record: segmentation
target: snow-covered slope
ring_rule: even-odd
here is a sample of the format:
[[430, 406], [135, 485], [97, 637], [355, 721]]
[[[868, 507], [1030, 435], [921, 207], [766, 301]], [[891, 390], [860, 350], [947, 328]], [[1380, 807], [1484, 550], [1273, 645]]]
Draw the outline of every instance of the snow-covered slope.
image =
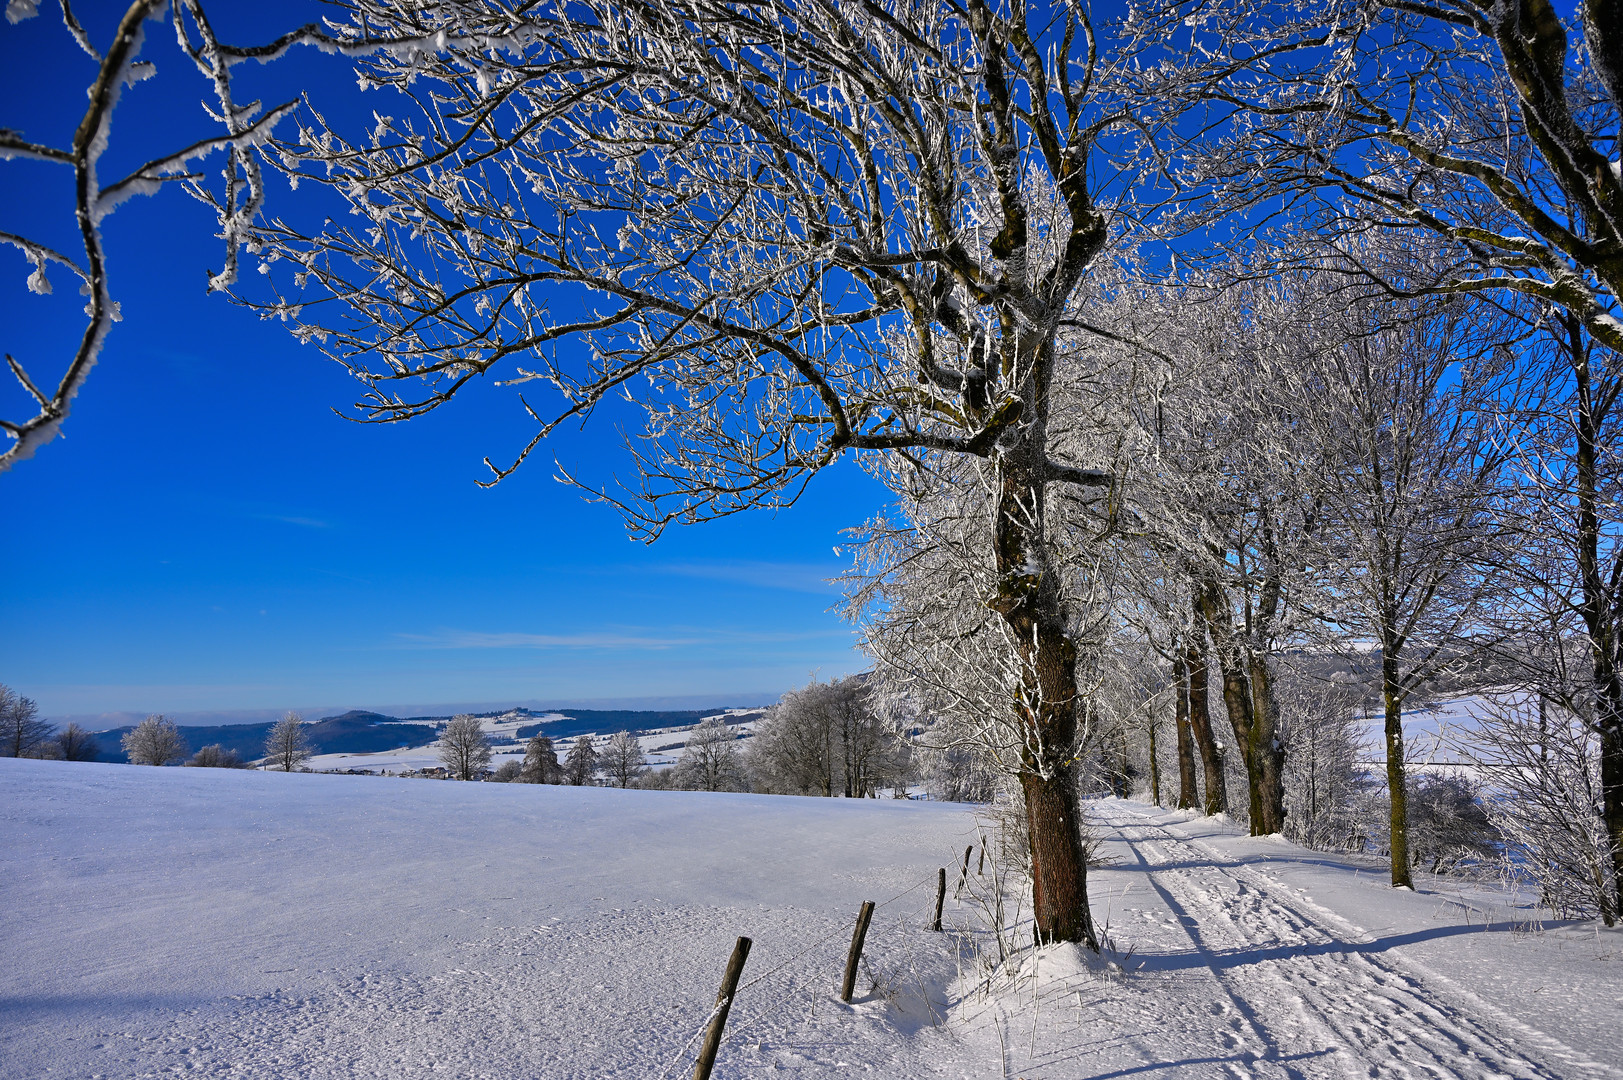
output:
[[[438, 740], [428, 744], [370, 753], [337, 753], [316, 755], [307, 762], [307, 769], [318, 772], [343, 772], [354, 770], [380, 774], [434, 768], [442, 765]], [[520, 729], [533, 732], [534, 726], [575, 719], [560, 713], [536, 714], [514, 712], [495, 717], [481, 717], [481, 725], [493, 747], [492, 769], [510, 760], [522, 761], [526, 738], [519, 735]], [[656, 728], [642, 732], [639, 740], [651, 768], [660, 769], [673, 765], [678, 759], [694, 726], [690, 724]], [[714, 715], [728, 720], [741, 739], [753, 735], [761, 709], [730, 709]], [[600, 750], [613, 732], [583, 731], [570, 736], [553, 739], [555, 751], [561, 759], [572, 742], [583, 734], [591, 738]], [[732, 718], [750, 717], [741, 721]]]
[[[1117, 950], [1107, 969], [1067, 945], [1031, 951], [1029, 923], [1010, 905], [1012, 955], [1001, 966], [972, 899], [947, 903], [948, 934], [928, 931], [935, 872], [979, 838], [969, 809], [939, 804], [449, 782], [0, 760], [0, 1078], [73, 1077], [658, 1078], [690, 1075], [692, 1047], [737, 934], [755, 939], [715, 1077], [819, 1077], [1275, 1080], [1623, 1078], [1623, 932], [1546, 924], [1487, 890], [1424, 878], [1419, 893], [1393, 892], [1377, 866], [1235, 834], [1227, 824], [1111, 799], [1088, 807], [1111, 864], [1090, 874], [1092, 906]], [[855, 1002], [842, 1005], [834, 993], [854, 913], [863, 899], [880, 901]], [[987, 889], [975, 864], [969, 892]]]
[[[921, 1043], [898, 1033], [920, 1027], [869, 991], [852, 1007], [833, 996], [852, 920], [862, 900], [882, 901], [926, 880], [964, 844], [972, 822], [964, 807], [888, 801], [855, 801], [0, 760], [0, 1076], [130, 1077], [180, 1072], [219, 1077], [659, 1077], [710, 1012], [722, 970], [737, 935], [754, 938], [746, 983], [818, 942], [804, 958], [740, 997], [724, 1077], [782, 1060], [829, 1069], [838, 1061], [897, 1062], [898, 1075], [912, 1074]], [[914, 971], [935, 987], [954, 972], [947, 936], [924, 933], [930, 889], [919, 887], [880, 911], [871, 934], [874, 971]]]

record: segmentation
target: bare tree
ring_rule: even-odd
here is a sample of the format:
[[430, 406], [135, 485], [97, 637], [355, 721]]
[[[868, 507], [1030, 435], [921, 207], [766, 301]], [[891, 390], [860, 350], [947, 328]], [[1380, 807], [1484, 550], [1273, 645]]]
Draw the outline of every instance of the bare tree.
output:
[[[217, 40], [200, 0], [132, 0], [100, 48], [68, 4], [61, 5], [64, 27], [89, 59], [88, 103], [70, 142], [55, 146], [31, 141], [18, 130], [0, 130], [0, 159], [42, 162], [61, 169], [73, 204], [79, 256], [66, 253], [43, 241], [45, 228], [28, 235], [0, 231], [0, 243], [17, 248], [34, 268], [26, 283], [30, 293], [45, 295], [54, 291], [49, 271], [58, 268], [77, 280], [77, 291], [85, 296], [85, 325], [76, 349], [50, 380], [39, 375], [41, 365], [5, 356], [11, 371], [32, 400], [33, 415], [18, 420], [0, 419], [0, 427], [11, 440], [0, 455], [0, 472], [29, 457], [58, 434], [121, 312], [113, 295], [109, 262], [102, 236], [102, 222], [132, 196], [155, 194], [168, 185], [179, 185], [214, 211], [225, 246], [223, 268], [209, 276], [209, 291], [226, 289], [235, 281], [240, 247], [250, 241], [250, 224], [260, 212], [264, 194], [256, 148], [294, 108], [296, 99], [262, 110], [259, 101], [240, 106], [233, 98], [232, 68], [245, 60], [270, 61], [300, 42], [342, 47], [312, 25], [260, 46], [239, 48]], [[219, 126], [196, 140], [177, 137], [138, 155], [146, 162], [120, 178], [101, 176], [102, 157], [112, 142], [112, 118], [122, 96], [158, 72], [154, 63], [140, 59], [148, 20], [165, 20], [165, 7], [181, 54], [209, 84], [215, 106], [202, 108], [199, 117]], [[225, 155], [222, 189], [214, 191], [192, 164], [217, 152]], [[13, 3], [6, 10], [10, 22], [34, 16], [35, 3]], [[41, 88], [41, 97], [65, 101], [53, 88]]]
[[38, 705], [31, 699], [20, 695], [0, 683], [0, 757], [30, 757], [51, 738], [54, 726], [38, 717]]
[[[605, 492], [646, 536], [670, 524], [792, 501], [812, 474], [846, 452], [964, 456], [983, 463], [992, 500], [986, 508], [998, 586], [985, 595], [1017, 652], [1026, 754], [1020, 773], [1030, 825], [1037, 925], [1044, 938], [1093, 941], [1075, 807], [1076, 651], [1049, 531], [1049, 501], [1110, 488], [1114, 473], [1056, 442], [1050, 410], [1062, 328], [1082, 325], [1079, 286], [1111, 234], [1153, 215], [1156, 162], [1148, 146], [1179, 86], [1211, 81], [1164, 62], [1166, 42], [1124, 22], [1113, 38], [1078, 4], [1048, 10], [881, 0], [856, 8], [783, 0], [745, 6], [701, 0], [656, 6], [552, 0], [519, 8], [467, 2], [416, 8], [352, 0], [347, 37], [445, 35], [439, 47], [375, 53], [359, 63], [367, 84], [400, 90], [399, 109], [362, 139], [312, 121], [275, 153], [304, 183], [327, 184], [361, 216], [355, 228], [340, 214], [315, 234], [284, 218], [257, 234], [292, 330], [342, 361], [363, 384], [359, 418], [379, 422], [421, 416], [485, 374], [557, 389], [562, 400], [531, 409], [539, 430], [502, 478], [559, 424], [587, 416], [608, 394], [640, 394], [648, 422], [634, 453], [640, 480], [629, 492]], [[579, 310], [542, 303], [539, 288], [593, 297]]]
[[736, 731], [727, 725], [721, 716], [706, 719], [692, 728], [682, 755], [672, 770], [672, 786], [693, 790], [714, 791], [734, 791], [744, 787], [745, 774], [742, 757], [738, 750]]
[[551, 738], [538, 733], [528, 741], [520, 777], [521, 782], [535, 784], [559, 784], [562, 780], [562, 772]]
[[823, 796], [868, 797], [893, 780], [902, 766], [905, 750], [894, 729], [875, 712], [866, 680], [856, 676], [827, 683], [812, 682], [788, 693], [757, 724], [746, 753], [753, 786], [758, 791]]
[[632, 787], [648, 770], [646, 759], [636, 732], [630, 731], [617, 732], [608, 739], [599, 757], [598, 766], [613, 783], [622, 789]]
[[[1531, 313], [1537, 332], [1531, 341], [1527, 386], [1517, 409], [1506, 412], [1503, 436], [1512, 449], [1517, 483], [1501, 506], [1510, 536], [1495, 570], [1514, 590], [1517, 614], [1507, 655], [1516, 663], [1526, 691], [1588, 724], [1596, 735], [1602, 803], [1614, 861], [1609, 878], [1623, 891], [1623, 535], [1618, 528], [1623, 522], [1623, 428], [1618, 403], [1623, 393], [1623, 355], [1600, 345], [1571, 313]], [[1544, 778], [1574, 780], [1586, 774], [1575, 768], [1545, 770]], [[1622, 891], [1605, 910], [1623, 911]], [[1563, 797], [1581, 801], [1586, 795], [1575, 791]]]
[[589, 735], [581, 735], [573, 743], [563, 763], [563, 776], [567, 783], [576, 786], [590, 785], [599, 766], [599, 756]]
[[[1623, 103], [1623, 24], [1615, 0], [1580, 0], [1576, 24], [1562, 18], [1551, 0], [1379, 0], [1359, 5], [1303, 5], [1304, 22], [1291, 63], [1274, 63], [1233, 100], [1256, 111], [1200, 162], [1231, 179], [1234, 205], [1254, 205], [1260, 187], [1318, 190], [1325, 198], [1318, 234], [1345, 239], [1396, 225], [1410, 237], [1408, 248], [1431, 241], [1442, 250], [1429, 282], [1389, 281], [1395, 292], [1418, 290], [1526, 296], [1564, 309], [1611, 349], [1623, 349], [1623, 178], [1615, 164], [1619, 111]], [[1278, 18], [1268, 4], [1237, 5], [1228, 33], [1278, 41]], [[1340, 249], [1343, 268], [1385, 280], [1385, 266], [1365, 259], [1357, 240]]]
[[1536, 694], [1514, 693], [1489, 696], [1489, 711], [1478, 728], [1463, 735], [1462, 744], [1501, 795], [1487, 803], [1487, 810], [1504, 841], [1504, 868], [1513, 880], [1528, 881], [1538, 888], [1541, 901], [1560, 917], [1591, 917], [1597, 915], [1610, 927], [1619, 919], [1612, 843], [1605, 818], [1598, 731], [1587, 720]]
[[479, 718], [464, 714], [453, 717], [443, 729], [438, 745], [438, 752], [440, 759], [454, 779], [462, 781], [477, 780], [489, 765], [492, 755], [491, 743]]
[[1366, 749], [1353, 714], [1360, 695], [1348, 684], [1292, 672], [1281, 684], [1282, 734], [1288, 748], [1286, 781], [1287, 835], [1294, 841], [1319, 850], [1336, 850], [1356, 846], [1355, 839], [1363, 830], [1359, 815], [1365, 801], [1366, 788], [1374, 786], [1361, 759]]
[[1484, 558], [1494, 547], [1493, 506], [1500, 493], [1500, 470], [1505, 457], [1493, 413], [1506, 394], [1501, 365], [1491, 351], [1498, 337], [1482, 335], [1466, 304], [1429, 301], [1347, 303], [1340, 288], [1324, 291], [1322, 283], [1302, 282], [1312, 317], [1302, 321], [1301, 349], [1279, 371], [1280, 387], [1292, 402], [1304, 443], [1319, 452], [1317, 499], [1325, 520], [1317, 531], [1320, 573], [1332, 573], [1339, 562], [1347, 571], [1338, 591], [1343, 605], [1332, 613], [1337, 642], [1373, 639], [1379, 647], [1390, 814], [1391, 883], [1412, 888], [1402, 712], [1413, 691], [1494, 641], [1484, 625], [1498, 585]]
[[173, 722], [159, 713], [148, 717], [123, 737], [121, 744], [131, 764], [158, 766], [169, 765], [183, 760], [190, 751], [186, 741]]
[[56, 739], [63, 759], [70, 761], [94, 761], [100, 756], [100, 746], [92, 734], [75, 723], [70, 723], [58, 733]]
[[303, 727], [304, 722], [301, 714], [289, 711], [276, 723], [268, 734], [265, 746], [266, 767], [291, 772], [301, 767], [312, 755], [312, 749]]
[[185, 764], [191, 767], [239, 769], [247, 768], [248, 764], [242, 760], [235, 749], [228, 749], [220, 744], [210, 744], [199, 749]]

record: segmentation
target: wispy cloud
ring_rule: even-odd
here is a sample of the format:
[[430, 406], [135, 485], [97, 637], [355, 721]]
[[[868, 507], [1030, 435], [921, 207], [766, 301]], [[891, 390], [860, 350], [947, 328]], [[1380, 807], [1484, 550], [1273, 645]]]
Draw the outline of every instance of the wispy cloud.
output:
[[313, 518], [300, 516], [271, 514], [255, 514], [254, 517], [260, 520], [273, 521], [307, 528], [322, 529], [331, 527], [328, 522]]
[[660, 636], [606, 632], [593, 632], [569, 634], [499, 633], [468, 631], [447, 631], [435, 635], [395, 634], [396, 639], [403, 647], [430, 649], [549, 649], [553, 648], [614, 649], [662, 649], [703, 643], [701, 638]]
[[848, 629], [818, 630], [807, 632], [762, 632], [746, 629], [677, 627], [655, 631], [638, 629], [560, 633], [491, 632], [460, 630], [446, 630], [431, 634], [395, 633], [393, 638], [396, 648], [441, 650], [490, 649], [567, 649], [658, 650], [696, 646], [729, 646], [793, 643], [851, 637]]
[[650, 570], [681, 576], [721, 581], [754, 587], [823, 594], [837, 593], [840, 587], [831, 580], [844, 568], [833, 564], [789, 563], [758, 561], [731, 561], [727, 562], [690, 562], [658, 564]]

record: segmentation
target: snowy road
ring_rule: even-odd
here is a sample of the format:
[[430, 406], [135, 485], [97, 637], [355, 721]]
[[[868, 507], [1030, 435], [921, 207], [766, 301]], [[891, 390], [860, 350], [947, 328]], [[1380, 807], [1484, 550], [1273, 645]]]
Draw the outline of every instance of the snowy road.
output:
[[[1608, 1062], [1566, 1045], [1405, 952], [1405, 945], [1436, 943], [1469, 953], [1508, 949], [1509, 975], [1536, 980], [1567, 957], [1549, 955], [1558, 942], [1522, 941], [1521, 956], [1507, 927], [1486, 924], [1478, 912], [1410, 894], [1392, 894], [1374, 878], [1276, 841], [1226, 838], [1229, 852], [1185, 834], [1177, 817], [1153, 807], [1113, 800], [1093, 806], [1091, 816], [1116, 865], [1096, 875], [1095, 900], [1128, 969], [1117, 994], [1100, 993], [1097, 976], [1069, 972], [1036, 978], [1023, 1012], [1002, 1012], [1008, 1074], [1029, 1077], [1153, 1075], [1402, 1080], [1623, 1077], [1614, 1048]], [[1385, 916], [1424, 922], [1406, 933], [1372, 933], [1310, 896], [1303, 883], [1329, 894], [1329, 903], [1386, 900]], [[1615, 977], [1591, 989], [1615, 1003]], [[1616, 1026], [1589, 1035], [1602, 1045], [1612, 1045]], [[1054, 1039], [1055, 1029], [1075, 1027], [1067, 1038]], [[1105, 1022], [1089, 1025], [1089, 1012]]]
[[1130, 849], [1233, 1005], [1219, 1004], [1239, 1046], [1255, 1054], [1255, 1075], [1426, 1078], [1552, 1077], [1581, 1074], [1622, 1075], [1505, 1015], [1482, 1015], [1483, 1005], [1456, 1000], [1441, 976], [1375, 948], [1378, 939], [1250, 866], [1227, 863], [1199, 843], [1180, 839], [1140, 815], [1116, 807], [1105, 820]]

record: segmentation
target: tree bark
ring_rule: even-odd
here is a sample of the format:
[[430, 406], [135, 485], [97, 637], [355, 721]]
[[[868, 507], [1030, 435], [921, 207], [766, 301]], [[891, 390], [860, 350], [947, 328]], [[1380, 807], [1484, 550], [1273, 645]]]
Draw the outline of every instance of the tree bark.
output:
[[1271, 669], [1267, 653], [1252, 652], [1247, 656], [1253, 704], [1252, 756], [1257, 768], [1262, 819], [1253, 821], [1253, 835], [1270, 835], [1283, 832], [1285, 815], [1283, 782], [1285, 750], [1278, 734], [1278, 709], [1274, 694]]
[[1222, 695], [1247, 775], [1251, 817], [1254, 826], [1259, 810], [1259, 793], [1256, 771], [1251, 759], [1252, 703], [1251, 692], [1237, 642], [1230, 623], [1227, 599], [1219, 585], [1214, 582], [1206, 582], [1198, 594], [1198, 606], [1217, 658]]
[[1272, 744], [1259, 746], [1253, 689], [1248, 671], [1246, 651], [1232, 629], [1227, 597], [1218, 582], [1208, 580], [1198, 592], [1198, 606], [1218, 660], [1223, 697], [1247, 775], [1251, 835], [1266, 835], [1277, 830], [1282, 813], [1282, 777], [1278, 767], [1283, 756], [1269, 767], [1266, 760], [1277, 751]]
[[1390, 831], [1391, 883], [1394, 888], [1412, 888], [1409, 853], [1406, 798], [1405, 747], [1401, 723], [1403, 699], [1395, 650], [1386, 647], [1383, 651], [1382, 666], [1385, 724], [1386, 771], [1390, 800]]
[[1623, 911], [1623, 669], [1619, 657], [1623, 591], [1618, 591], [1619, 567], [1613, 567], [1608, 579], [1600, 560], [1599, 457], [1602, 416], [1597, 408], [1588, 352], [1577, 317], [1567, 314], [1564, 319], [1568, 333], [1568, 349], [1574, 375], [1576, 402], [1575, 447], [1577, 471], [1577, 558], [1582, 590], [1581, 612], [1590, 645], [1591, 679], [1600, 745], [1600, 764], [1604, 823], [1612, 843], [1613, 910]]
[[1160, 772], [1157, 758], [1158, 724], [1153, 703], [1147, 707], [1147, 726], [1149, 765], [1152, 800], [1157, 807], [1161, 806], [1161, 795]]
[[[1022, 441], [999, 458], [1000, 485], [994, 536], [999, 584], [994, 607], [1008, 623], [1020, 651], [1022, 679], [1014, 705], [1024, 737], [1020, 781], [1025, 799], [1032, 870], [1034, 931], [1042, 941], [1081, 941], [1097, 952], [1098, 944], [1087, 900], [1086, 867], [1081, 838], [1076, 759], [1079, 699], [1076, 679], [1077, 645], [1071, 636], [1056, 570], [1052, 567], [1042, 532], [1045, 520], [1045, 466], [1041, 420], [1046, 414], [1046, 403], [1039, 394], [1034, 411], [1037, 420]], [[1041, 369], [1033, 377], [1040, 389], [1047, 384]]]
[[1209, 705], [1209, 676], [1207, 660], [1206, 633], [1203, 624], [1197, 619], [1186, 645], [1185, 657], [1188, 674], [1189, 724], [1203, 762], [1205, 798], [1203, 812], [1209, 816], [1227, 812], [1228, 804], [1224, 755], [1212, 732]]
[[1189, 700], [1190, 695], [1189, 669], [1182, 643], [1177, 643], [1174, 648], [1172, 660], [1174, 676], [1175, 708], [1175, 726], [1179, 767], [1179, 782], [1178, 809], [1193, 809], [1199, 804], [1197, 787], [1194, 742], [1191, 729]]

